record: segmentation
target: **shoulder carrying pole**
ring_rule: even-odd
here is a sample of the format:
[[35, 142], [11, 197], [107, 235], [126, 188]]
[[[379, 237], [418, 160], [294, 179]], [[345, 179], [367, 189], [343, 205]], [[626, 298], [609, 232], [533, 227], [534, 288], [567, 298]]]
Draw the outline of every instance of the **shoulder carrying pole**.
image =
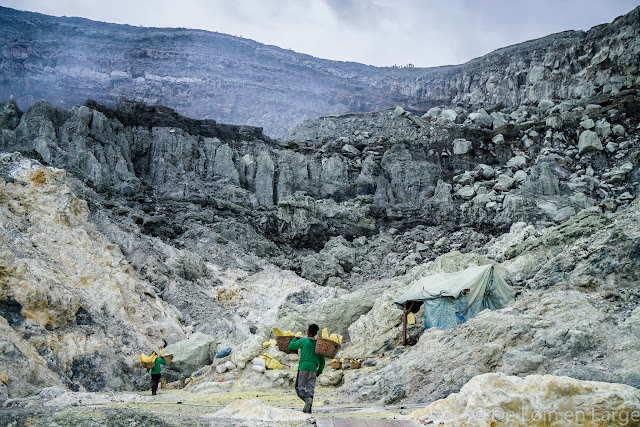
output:
[[406, 337], [407, 329], [407, 304], [405, 301], [403, 309], [403, 338], [402, 345], [406, 347], [407, 341], [407, 335]]

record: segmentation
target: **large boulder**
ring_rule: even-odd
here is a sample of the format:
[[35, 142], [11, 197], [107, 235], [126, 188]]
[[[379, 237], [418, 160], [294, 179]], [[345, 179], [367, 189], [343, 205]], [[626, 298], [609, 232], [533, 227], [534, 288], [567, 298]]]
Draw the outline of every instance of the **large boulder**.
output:
[[168, 346], [164, 349], [164, 354], [173, 354], [174, 356], [171, 366], [176, 370], [184, 374], [189, 374], [206, 365], [211, 364], [215, 355], [217, 350], [217, 346], [215, 337], [205, 334], [196, 332], [187, 339]]
[[412, 417], [428, 423], [452, 425], [511, 425], [524, 426], [575, 425], [596, 426], [600, 425], [617, 426], [637, 425], [640, 420], [640, 391], [628, 385], [590, 381], [583, 381], [570, 378], [547, 375], [533, 375], [523, 378], [494, 373], [475, 376], [460, 391], [449, 396], [413, 413]]
[[589, 130], [585, 130], [580, 134], [578, 146], [579, 153], [581, 155], [590, 151], [603, 151], [603, 146], [596, 132]]
[[454, 154], [458, 155], [467, 154], [472, 150], [472, 142], [464, 139], [455, 139], [453, 142], [453, 150]]
[[454, 110], [450, 109], [445, 109], [440, 113], [440, 117], [441, 117], [449, 121], [454, 122], [457, 118], [457, 114]]

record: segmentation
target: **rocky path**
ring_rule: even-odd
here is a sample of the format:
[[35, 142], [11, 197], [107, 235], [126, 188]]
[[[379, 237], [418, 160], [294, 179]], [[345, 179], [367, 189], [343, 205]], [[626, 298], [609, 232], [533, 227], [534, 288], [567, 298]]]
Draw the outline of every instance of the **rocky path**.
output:
[[350, 418], [316, 418], [316, 426], [319, 427], [406, 427], [421, 426], [419, 422], [411, 420], [378, 420], [370, 419], [366, 420]]

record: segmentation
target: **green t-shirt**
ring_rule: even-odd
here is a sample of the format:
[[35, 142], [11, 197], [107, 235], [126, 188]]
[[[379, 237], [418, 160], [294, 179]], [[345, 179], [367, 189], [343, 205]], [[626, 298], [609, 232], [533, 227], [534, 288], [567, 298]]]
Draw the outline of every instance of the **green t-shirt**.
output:
[[318, 376], [322, 373], [325, 365], [325, 358], [315, 353], [316, 342], [316, 338], [293, 338], [289, 344], [289, 350], [296, 350], [301, 349], [299, 364], [298, 369], [299, 370], [317, 371]]
[[161, 365], [166, 365], [166, 360], [163, 358], [157, 357], [155, 361], [154, 367], [150, 369], [147, 368], [147, 372], [151, 371], [149, 372], [152, 374], [160, 374], [161, 372]]

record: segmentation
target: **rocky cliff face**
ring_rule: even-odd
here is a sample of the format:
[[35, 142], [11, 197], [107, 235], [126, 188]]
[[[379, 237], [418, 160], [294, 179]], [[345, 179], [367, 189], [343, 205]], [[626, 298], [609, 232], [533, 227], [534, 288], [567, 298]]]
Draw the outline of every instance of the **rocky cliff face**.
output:
[[90, 221], [87, 203], [77, 198], [65, 182], [65, 171], [44, 166], [15, 154], [0, 154], [0, 213], [2, 220], [0, 263], [0, 326], [2, 330], [0, 364], [4, 394], [16, 396], [27, 395], [45, 386], [55, 385], [90, 391], [139, 387], [144, 375], [137, 365], [135, 353], [151, 350], [166, 342], [183, 339], [186, 332], [181, 322], [179, 312], [160, 298], [156, 287], [138, 277], [118, 247], [106, 239]]
[[[361, 352], [374, 353], [394, 347], [399, 325], [390, 303], [395, 288], [425, 268], [417, 267], [452, 251], [484, 255], [472, 262], [497, 262], [515, 287], [529, 290], [517, 310], [548, 304], [553, 323], [527, 327], [528, 318], [497, 314], [485, 324], [479, 319], [456, 331], [478, 345], [485, 329], [503, 323], [516, 326], [521, 320], [528, 335], [541, 337], [532, 348], [526, 338], [512, 338], [507, 327], [490, 361], [480, 360], [438, 389], [410, 392], [411, 399], [430, 399], [458, 389], [476, 373], [500, 370], [511, 374], [519, 359], [543, 352], [528, 372], [567, 373], [589, 379], [635, 383], [631, 365], [616, 363], [615, 353], [621, 325], [637, 300], [633, 289], [638, 269], [636, 222], [639, 142], [638, 89], [629, 87], [615, 94], [602, 92], [580, 102], [543, 100], [536, 105], [494, 111], [432, 108], [421, 118], [398, 108], [369, 113], [324, 117], [301, 124], [282, 140], [272, 140], [255, 128], [186, 119], [170, 109], [123, 101], [114, 110], [94, 102], [68, 110], [40, 101], [22, 114], [12, 98], [1, 107], [0, 151], [15, 152], [68, 172], [64, 182], [79, 199], [53, 216], [76, 227], [78, 214], [92, 231], [86, 244], [116, 244], [130, 268], [122, 279], [133, 296], [154, 284], [150, 295], [176, 307], [186, 326], [215, 336], [221, 346], [252, 343], [233, 356], [241, 367], [268, 336], [267, 326], [276, 322], [286, 328], [302, 328], [309, 316], [349, 337]], [[50, 353], [53, 366], [48, 380], [32, 379], [30, 385], [58, 383], [87, 387], [98, 380], [73, 377], [73, 360], [94, 354], [91, 345], [67, 352], [37, 342], [25, 328], [42, 327], [43, 341], [52, 333], [73, 336], [67, 324], [78, 320], [76, 306], [85, 309], [92, 320], [106, 315], [81, 300], [50, 315], [60, 289], [51, 281], [51, 304], [37, 307], [18, 289], [39, 289], [38, 276], [15, 267], [19, 255], [39, 241], [15, 241], [3, 272], [6, 277], [2, 306], [16, 339]], [[141, 351], [157, 338], [170, 343], [179, 339], [179, 324], [156, 335], [142, 324], [151, 313], [119, 321], [142, 329], [125, 342], [135, 341], [131, 351]], [[396, 401], [416, 384], [390, 374], [376, 391], [362, 394], [364, 398]], [[561, 352], [546, 337], [559, 335], [565, 326], [576, 329], [576, 348]], [[5, 190], [4, 199], [16, 230], [31, 227], [21, 215], [16, 196]], [[609, 377], [571, 367], [576, 358], [591, 364], [598, 353]], [[580, 291], [605, 296], [612, 290], [625, 293], [617, 307], [617, 297], [602, 305], [581, 296]], [[7, 154], [5, 182], [15, 180], [21, 157]], [[581, 322], [586, 306], [608, 326]], [[367, 339], [370, 323], [385, 331], [378, 339]], [[83, 279], [101, 288], [104, 274], [98, 272]], [[450, 350], [475, 360], [474, 346]], [[384, 369], [393, 372], [412, 366], [402, 359]], [[59, 241], [50, 230], [45, 238], [53, 251]], [[358, 378], [350, 378], [347, 386], [367, 391]], [[440, 348], [427, 343], [442, 336], [427, 334], [419, 345]], [[80, 272], [60, 279], [63, 290]], [[63, 241], [86, 241], [68, 231]], [[101, 387], [129, 387], [133, 385], [104, 382]], [[532, 321], [544, 318], [543, 312], [531, 311]], [[61, 267], [46, 264], [54, 278]], [[428, 372], [438, 372], [449, 367], [435, 366]], [[16, 286], [20, 276], [29, 286]], [[174, 318], [168, 308], [161, 318]], [[91, 266], [92, 258], [77, 262]], [[121, 376], [129, 371], [113, 367]], [[103, 363], [116, 363], [112, 355]], [[55, 196], [58, 205], [67, 199]]]
[[640, 8], [612, 22], [587, 31], [568, 31], [501, 49], [462, 65], [422, 69], [376, 68], [359, 64], [323, 60], [228, 35], [195, 30], [143, 28], [102, 23], [76, 18], [59, 18], [2, 8], [0, 15], [0, 39], [3, 47], [0, 68], [0, 99], [15, 95], [23, 109], [41, 98], [68, 108], [90, 98], [113, 106], [120, 95], [150, 104], [167, 105], [190, 117], [209, 118], [226, 122], [262, 126], [269, 135], [280, 136], [302, 120], [328, 114], [371, 111], [398, 105], [415, 112], [423, 112], [437, 104], [460, 103], [470, 108], [506, 106], [537, 103], [541, 99], [576, 99], [599, 90], [615, 94], [624, 87], [637, 84], [638, 54], [640, 50]]

